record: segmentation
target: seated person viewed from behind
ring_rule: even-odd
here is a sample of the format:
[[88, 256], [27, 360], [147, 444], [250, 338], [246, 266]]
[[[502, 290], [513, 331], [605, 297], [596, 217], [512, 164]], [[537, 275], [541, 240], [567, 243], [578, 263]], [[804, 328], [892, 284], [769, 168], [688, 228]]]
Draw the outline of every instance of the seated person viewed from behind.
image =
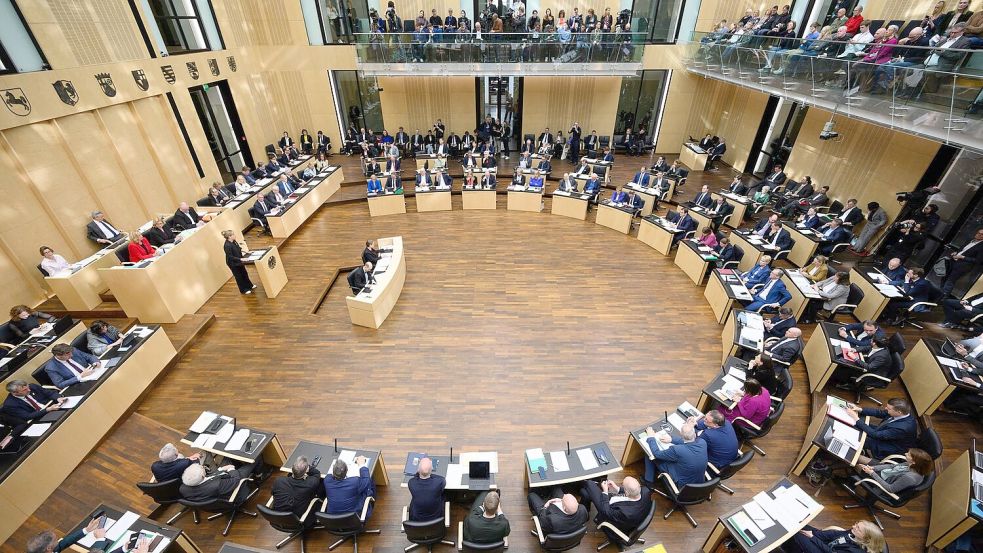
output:
[[[69, 534], [60, 540], [52, 531], [46, 530], [28, 539], [26, 546], [26, 553], [57, 553], [68, 550], [86, 536], [90, 535], [94, 536], [94, 543], [84, 549], [91, 553], [102, 553], [108, 551], [114, 543], [105, 539], [108, 528], [100, 528], [100, 518], [90, 520], [85, 527]], [[132, 549], [132, 553], [149, 553], [149, 546], [152, 540], [144, 539], [138, 539], [136, 546]]]
[[887, 549], [886, 542], [880, 529], [876, 524], [866, 521], [859, 521], [852, 526], [850, 530], [846, 530], [836, 527], [829, 527], [821, 530], [809, 525], [795, 534], [792, 543], [786, 543], [788, 553], [810, 553], [827, 552], [860, 553], [884, 553]]
[[46, 272], [49, 277], [71, 272], [71, 265], [60, 255], [55, 253], [53, 249], [47, 246], [42, 246], [38, 249], [42, 257], [40, 264], [41, 268]]
[[133, 231], [128, 234], [129, 241], [127, 247], [128, 257], [130, 262], [135, 263], [152, 258], [156, 255], [157, 251], [143, 235], [137, 231]]
[[692, 417], [687, 421], [695, 423], [695, 430], [699, 432], [698, 438], [707, 443], [707, 452], [708, 462], [718, 469], [723, 469], [739, 457], [739, 442], [732, 424], [719, 410], [712, 410], [699, 419]]
[[151, 472], [157, 482], [163, 482], [182, 477], [185, 469], [193, 464], [198, 464], [201, 457], [200, 452], [186, 457], [180, 454], [177, 448], [172, 443], [168, 443], [163, 446], [159, 452], [158, 460], [151, 464]]
[[8, 327], [12, 334], [21, 340], [26, 338], [31, 335], [35, 334], [42, 323], [42, 319], [47, 322], [53, 322], [57, 319], [52, 315], [39, 311], [32, 310], [25, 305], [18, 305], [11, 308], [9, 312], [10, 316], [10, 321]]
[[[308, 509], [312, 500], [324, 496], [320, 473], [317, 468], [311, 466], [306, 456], [299, 456], [291, 468], [291, 472], [286, 476], [282, 476], [274, 481], [271, 491], [273, 500], [272, 509], [283, 512], [291, 512], [299, 518], [304, 516]], [[309, 514], [304, 524], [311, 528], [316, 522], [316, 517]]]
[[769, 391], [753, 378], [749, 378], [745, 382], [742, 389], [734, 394], [732, 399], [736, 400], [737, 404], [732, 408], [726, 408], [722, 409], [725, 419], [736, 424], [745, 424], [745, 421], [735, 421], [739, 418], [745, 419], [755, 425], [760, 426], [770, 414], [771, 404], [771, 397]]
[[[370, 497], [374, 498], [376, 493], [374, 481], [370, 475], [368, 467], [368, 459], [362, 456], [357, 456], [354, 461], [355, 465], [353, 469], [358, 471], [358, 477], [347, 478], [349, 467], [344, 461], [337, 459], [332, 470], [332, 474], [324, 478], [324, 487], [327, 500], [326, 513], [331, 514], [344, 514], [354, 512], [361, 515], [364, 503]], [[371, 501], [366, 514], [366, 521], [373, 511]]]
[[75, 348], [68, 344], [61, 343], [53, 346], [51, 350], [53, 357], [44, 364], [43, 369], [55, 387], [61, 389], [77, 383], [83, 378], [90, 376], [101, 366], [99, 359], [95, 356]]
[[[219, 467], [213, 475], [207, 475], [205, 467], [197, 463], [193, 463], [186, 468], [182, 474], [182, 484], [178, 490], [184, 499], [197, 502], [204, 502], [218, 499], [229, 500], [232, 493], [243, 479], [249, 478], [254, 470], [254, 464], [245, 464], [238, 468], [231, 464]], [[244, 482], [232, 501], [238, 503], [248, 497], [253, 488], [249, 482]]]
[[[906, 399], [898, 398], [892, 398], [885, 404], [886, 409], [864, 408], [851, 404], [848, 407], [848, 413], [855, 418], [854, 427], [867, 435], [865, 446], [865, 454], [860, 456], [860, 462], [867, 465], [873, 460], [881, 460], [890, 455], [902, 454], [916, 445], [917, 435], [917, 422], [911, 415], [911, 409]], [[869, 416], [882, 420], [879, 424], [867, 424], [859, 418]]]
[[508, 519], [500, 511], [500, 497], [498, 491], [492, 490], [478, 495], [475, 499], [469, 513], [463, 522], [463, 536], [466, 541], [478, 544], [488, 544], [497, 543], [505, 539], [510, 533], [510, 527]]
[[411, 496], [408, 512], [408, 516], [411, 521], [425, 522], [444, 517], [445, 490], [446, 482], [444, 477], [433, 473], [433, 464], [431, 458], [425, 457], [419, 460], [416, 474], [408, 481], [408, 486]]
[[109, 222], [101, 211], [93, 211], [91, 214], [91, 221], [86, 225], [87, 233], [87, 238], [102, 245], [112, 244], [124, 238], [124, 234], [116, 227]]
[[347, 278], [353, 293], [357, 294], [363, 290], [367, 285], [375, 282], [372, 272], [374, 265], [370, 262], [365, 262], [362, 267], [358, 267], [350, 272]]
[[873, 465], [859, 464], [855, 467], [858, 473], [872, 479], [888, 492], [895, 494], [920, 485], [928, 475], [934, 471], [934, 462], [929, 454], [919, 448], [911, 448], [905, 454], [905, 462], [894, 464], [888, 463]]
[[585, 481], [581, 489], [581, 498], [582, 502], [589, 514], [592, 504], [596, 510], [594, 521], [599, 525], [605, 522], [610, 523], [623, 533], [628, 534], [639, 526], [650, 510], [652, 501], [649, 489], [645, 488], [633, 477], [628, 476], [623, 479], [622, 486], [617, 486], [613, 481], [605, 480], [599, 483], [592, 480]]
[[[655, 460], [645, 459], [645, 481], [655, 484], [658, 473], [664, 472], [669, 474], [678, 489], [690, 483], [699, 483], [705, 481], [704, 473], [707, 469], [708, 455], [708, 445], [706, 441], [697, 439], [694, 422], [686, 422], [680, 431], [682, 438], [674, 438], [666, 434], [656, 437], [656, 433], [652, 427], [646, 428], [646, 441]], [[665, 444], [673, 444], [666, 449], [660, 451], [657, 440]]]
[[102, 320], [97, 320], [92, 323], [86, 333], [86, 346], [92, 354], [99, 356], [112, 347], [122, 342], [122, 338], [118, 329]]
[[[58, 410], [60, 406], [67, 398], [62, 398], [56, 390], [48, 390], [37, 384], [28, 384], [25, 380], [15, 379], [8, 382], [5, 387], [8, 393], [0, 409], [3, 414], [21, 421], [29, 421], [39, 418], [52, 411]], [[50, 401], [51, 405], [45, 407]]]
[[574, 532], [586, 525], [589, 517], [586, 507], [580, 504], [574, 496], [568, 493], [564, 494], [560, 487], [554, 487], [549, 490], [550, 499], [546, 500], [536, 491], [531, 491], [527, 498], [531, 512], [538, 518], [544, 537], [551, 534], [569, 534]]

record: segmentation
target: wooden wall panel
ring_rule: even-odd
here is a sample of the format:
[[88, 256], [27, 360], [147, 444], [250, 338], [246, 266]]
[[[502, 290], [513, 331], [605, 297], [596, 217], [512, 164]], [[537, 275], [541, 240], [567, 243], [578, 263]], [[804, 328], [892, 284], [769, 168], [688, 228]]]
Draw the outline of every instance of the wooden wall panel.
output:
[[[936, 0], [867, 0], [864, 10], [864, 14], [867, 18], [887, 21], [897, 19], [902, 19], [906, 20], [919, 19], [932, 12]], [[958, 0], [948, 0], [946, 4], [946, 11], [953, 10]], [[975, 2], [971, 2], [971, 10], [977, 10], [979, 6], [974, 6]]]
[[840, 134], [840, 140], [823, 142], [818, 136], [831, 113], [811, 107], [804, 121], [786, 167], [786, 173], [792, 178], [812, 177], [817, 186], [827, 185], [831, 187], [830, 196], [843, 201], [852, 197], [859, 199], [862, 205], [875, 200], [893, 217], [900, 211], [900, 205], [895, 199], [895, 192], [912, 190], [922, 177], [938, 150], [939, 144], [928, 140], [843, 117], [836, 117], [836, 129]]
[[448, 129], [462, 135], [465, 130], [474, 131], [476, 110], [475, 79], [471, 77], [407, 77], [387, 78], [381, 77], [377, 80], [381, 89], [379, 95], [382, 108], [383, 119], [390, 133], [395, 133], [399, 126], [403, 126], [406, 131], [411, 134], [418, 128], [425, 134], [440, 117]]
[[[179, 202], [178, 198], [193, 190], [197, 190], [198, 175], [193, 172], [193, 166], [182, 138], [169, 106], [163, 96], [130, 103], [137, 115], [136, 121], [140, 131], [141, 139], [138, 144], [130, 147], [146, 149], [147, 155], [142, 166], [146, 171], [148, 180], [144, 181], [139, 171], [137, 174], [139, 186], [151, 206], [165, 205], [172, 206]], [[161, 189], [152, 186], [145, 186], [144, 182], [153, 182], [153, 175], [160, 177]], [[152, 146], [149, 144], [152, 136]]]
[[[759, 10], [763, 14], [766, 9], [772, 6], [777, 2], [767, 2], [758, 0], [743, 2], [732, 0], [702, 0], [699, 12], [695, 30], [699, 32], [707, 32], [712, 30], [715, 25], [725, 18], [729, 23], [740, 19], [748, 8]], [[781, 6], [790, 2], [782, 2]]]
[[701, 137], [708, 133], [715, 134], [726, 139], [727, 149], [723, 159], [728, 164], [742, 169], [748, 157], [768, 99], [768, 95], [713, 80], [700, 80], [692, 95], [692, 105], [699, 108], [690, 110], [688, 125], [688, 136]]
[[555, 133], [558, 128], [565, 133], [575, 121], [579, 121], [586, 134], [595, 129], [599, 136], [612, 135], [616, 118], [621, 88], [621, 77], [526, 77], [524, 81], [522, 130], [524, 134], [538, 134], [547, 126]]

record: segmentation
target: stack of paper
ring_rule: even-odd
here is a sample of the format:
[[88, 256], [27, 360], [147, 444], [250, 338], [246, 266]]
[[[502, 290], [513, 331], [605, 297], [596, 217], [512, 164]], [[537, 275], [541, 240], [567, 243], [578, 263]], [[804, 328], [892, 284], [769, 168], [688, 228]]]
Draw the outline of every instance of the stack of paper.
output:
[[204, 411], [193, 424], [189, 428], [190, 432], [200, 433], [205, 431], [208, 427], [218, 416], [218, 414], [208, 411]]
[[66, 396], [66, 401], [61, 404], [60, 409], [71, 409], [76, 407], [84, 396], [79, 395], [77, 396]]
[[860, 445], [861, 434], [858, 429], [848, 426], [838, 421], [833, 421], [833, 437], [838, 439], [847, 444], [854, 449], [859, 449]]
[[464, 464], [455, 464], [449, 464], [447, 467], [447, 471], [445, 479], [447, 487], [461, 487], [463, 477], [465, 470]]
[[549, 453], [550, 457], [550, 462], [554, 472], [565, 472], [570, 470], [568, 461], [564, 451], [553, 451]]
[[531, 472], [538, 472], [541, 466], [544, 470], [547, 466], [544, 452], [542, 448], [534, 448], [525, 450], [525, 453], [528, 465]]
[[584, 470], [592, 470], [598, 468], [599, 465], [591, 449], [589, 448], [584, 448], [576, 451], [577, 455]]
[[36, 423], [30, 425], [21, 435], [24, 437], [38, 437], [42, 435], [51, 427], [51, 423]]

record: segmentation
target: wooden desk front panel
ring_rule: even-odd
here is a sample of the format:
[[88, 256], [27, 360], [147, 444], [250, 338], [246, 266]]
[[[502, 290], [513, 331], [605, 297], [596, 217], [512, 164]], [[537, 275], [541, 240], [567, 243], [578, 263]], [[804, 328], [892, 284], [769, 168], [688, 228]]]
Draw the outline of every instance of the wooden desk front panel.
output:
[[68, 311], [90, 311], [103, 302], [99, 294], [109, 288], [99, 274], [98, 269], [111, 267], [121, 264], [115, 253], [111, 252], [73, 274], [64, 276], [46, 277], [45, 280]]
[[681, 269], [697, 286], [702, 286], [706, 273], [709, 262], [702, 257], [698, 251], [681, 243], [677, 249], [676, 255], [674, 259], [674, 264]]
[[368, 202], [369, 212], [372, 217], [406, 213], [405, 196], [402, 194], [390, 194], [378, 196], [369, 197]]
[[976, 520], [969, 516], [969, 505], [971, 494], [971, 475], [972, 469], [971, 452], [965, 451], [950, 465], [939, 474], [932, 487], [931, 513], [925, 546], [933, 546], [941, 550], [976, 524]]
[[586, 220], [588, 201], [569, 197], [567, 196], [554, 194], [552, 197], [551, 214], [555, 215], [559, 215], [581, 220]]
[[685, 144], [681, 147], [679, 161], [691, 170], [691, 172], [697, 172], [704, 171], [706, 167], [708, 156], [707, 154], [698, 154], [689, 148]]
[[909, 352], [905, 358], [905, 368], [900, 376], [911, 398], [918, 416], [931, 415], [953, 391], [954, 386], [950, 384], [943, 371], [949, 370], [940, 364], [923, 339], [919, 339], [917, 343]]
[[732, 245], [738, 246], [744, 252], [744, 256], [738, 264], [738, 270], [742, 272], [746, 272], [756, 265], [763, 254], [742, 236], [735, 232], [731, 232], [729, 236]]
[[452, 209], [451, 198], [451, 192], [451, 190], [439, 192], [424, 192], [415, 194], [417, 212], [448, 211]]
[[712, 273], [709, 278], [704, 292], [704, 296], [711, 308], [718, 323], [723, 324], [730, 312], [734, 302], [728, 294], [727, 286], [730, 286]]
[[883, 311], [888, 302], [888, 298], [881, 293], [876, 287], [854, 269], [850, 269], [850, 282], [857, 285], [864, 292], [864, 297], [859, 304], [855, 311], [856, 317], [860, 320], [876, 320]]
[[509, 191], [507, 197], [507, 209], [510, 210], [534, 212], [541, 212], [542, 208], [542, 193], [514, 191]]
[[280, 216], [271, 216], [267, 218], [270, 230], [274, 238], [287, 238], [314, 214], [339, 188], [344, 179], [342, 169], [338, 168], [330, 175], [301, 198]]
[[497, 209], [496, 190], [463, 190], [462, 195], [463, 210], [492, 210]]
[[811, 392], [816, 392], [822, 389], [835, 370], [835, 366], [830, 355], [827, 335], [823, 324], [819, 323], [803, 349], [803, 357], [809, 382], [809, 388]]
[[657, 251], [667, 257], [672, 247], [673, 233], [647, 220], [643, 219], [640, 224], [639, 230], [637, 238]]
[[626, 234], [629, 234], [632, 218], [631, 214], [615, 208], [601, 204], [599, 203], [595, 222], [598, 224]]
[[[275, 246], [271, 246], [267, 252], [260, 259], [255, 262], [254, 266], [263, 286], [264, 291], [268, 298], [275, 298], [285, 286], [288, 280], [286, 274], [282, 258]], [[273, 262], [271, 267], [271, 260], [275, 260]]]
[[818, 247], [819, 243], [804, 235], [793, 225], [782, 225], [790, 234], [795, 243], [789, 254], [787, 259], [798, 267], [803, 267], [809, 264]]

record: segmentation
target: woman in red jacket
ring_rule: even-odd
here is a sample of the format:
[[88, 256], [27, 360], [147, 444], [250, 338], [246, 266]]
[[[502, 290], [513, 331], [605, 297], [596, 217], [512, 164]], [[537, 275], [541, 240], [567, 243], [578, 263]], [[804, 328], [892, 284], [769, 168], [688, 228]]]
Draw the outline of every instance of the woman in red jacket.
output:
[[129, 261], [135, 263], [155, 256], [156, 250], [140, 232], [131, 232], [129, 235], [128, 251]]

